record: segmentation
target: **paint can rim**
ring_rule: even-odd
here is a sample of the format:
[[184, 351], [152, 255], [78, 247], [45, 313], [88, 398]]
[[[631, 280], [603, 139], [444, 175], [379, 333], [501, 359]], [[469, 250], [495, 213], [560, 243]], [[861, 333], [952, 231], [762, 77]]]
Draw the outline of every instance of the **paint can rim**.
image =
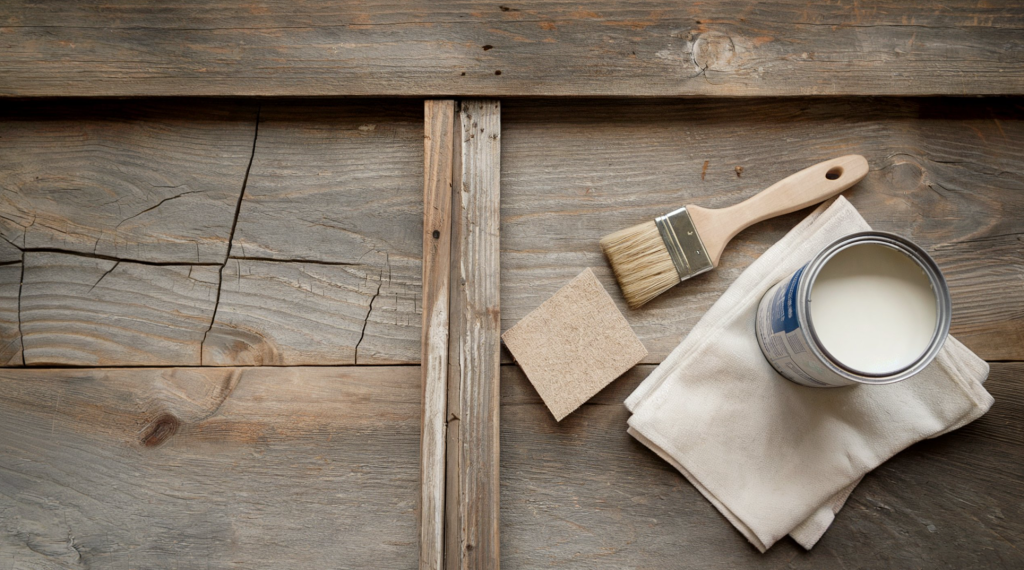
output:
[[[805, 278], [801, 279], [797, 292], [797, 308], [799, 322], [808, 323], [801, 330], [807, 344], [818, 359], [834, 373], [854, 383], [876, 385], [890, 384], [913, 376], [933, 361], [947, 338], [951, 322], [952, 305], [947, 282], [938, 266], [928, 253], [911, 241], [894, 233], [878, 231], [866, 231], [852, 234], [839, 238], [821, 250], [807, 265]], [[843, 363], [829, 352], [820, 340], [814, 327], [810, 309], [810, 293], [821, 269], [838, 253], [851, 247], [865, 244], [874, 244], [889, 247], [904, 254], [916, 263], [927, 274], [936, 302], [936, 326], [928, 346], [913, 362], [899, 369], [878, 374], [863, 372]]]

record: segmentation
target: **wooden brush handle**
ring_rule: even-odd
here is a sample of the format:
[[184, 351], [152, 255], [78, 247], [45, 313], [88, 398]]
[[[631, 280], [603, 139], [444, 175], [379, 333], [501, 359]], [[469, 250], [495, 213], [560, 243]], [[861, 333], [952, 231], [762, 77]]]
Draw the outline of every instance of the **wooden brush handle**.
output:
[[686, 206], [692, 220], [713, 264], [717, 266], [722, 252], [729, 241], [742, 230], [763, 220], [795, 211], [823, 201], [840, 193], [862, 180], [869, 170], [867, 160], [861, 155], [848, 155], [819, 163], [798, 172], [788, 177], [740, 203], [723, 209], [709, 209], [696, 206]]

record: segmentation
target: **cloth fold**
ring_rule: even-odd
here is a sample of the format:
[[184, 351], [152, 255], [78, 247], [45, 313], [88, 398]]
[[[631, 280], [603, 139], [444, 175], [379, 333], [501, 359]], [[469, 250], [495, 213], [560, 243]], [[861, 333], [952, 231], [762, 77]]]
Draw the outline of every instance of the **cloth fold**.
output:
[[762, 553], [787, 533], [808, 550], [820, 539], [862, 476], [914, 442], [949, 432], [983, 415], [994, 402], [982, 385], [988, 373], [988, 365], [951, 336], [933, 362], [919, 374], [893, 385], [808, 388], [783, 379], [768, 363], [756, 342], [754, 324], [758, 302], [769, 288], [808, 261], [822, 247], [844, 235], [871, 229], [849, 202], [843, 196], [822, 205], [744, 271], [671, 354], [625, 401], [632, 414], [627, 431], [681, 472]]

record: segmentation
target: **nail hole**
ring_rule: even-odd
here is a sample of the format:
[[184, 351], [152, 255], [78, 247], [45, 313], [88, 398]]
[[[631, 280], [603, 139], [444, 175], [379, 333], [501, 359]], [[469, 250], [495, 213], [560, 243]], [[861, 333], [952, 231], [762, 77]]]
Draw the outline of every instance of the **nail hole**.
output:
[[827, 171], [825, 175], [826, 179], [831, 180], [835, 180], [841, 177], [844, 171], [842, 167], [836, 166]]
[[496, 70], [495, 73], [495, 75], [499, 75], [499, 77], [502, 73], [501, 70]]
[[432, 233], [433, 240], [434, 239], [439, 239], [440, 235], [440, 234], [439, 230], [434, 230]]

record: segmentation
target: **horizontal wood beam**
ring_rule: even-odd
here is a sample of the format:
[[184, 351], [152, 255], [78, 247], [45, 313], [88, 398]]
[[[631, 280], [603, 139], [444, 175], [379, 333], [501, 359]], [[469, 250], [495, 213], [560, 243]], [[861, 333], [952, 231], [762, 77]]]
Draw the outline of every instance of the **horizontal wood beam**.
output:
[[0, 510], [3, 514], [2, 566], [17, 568], [162, 568], [195, 564], [215, 570], [242, 567], [309, 568], [411, 568], [415, 566], [417, 478], [420, 400], [418, 366], [395, 367], [66, 369], [0, 369]]
[[1003, 95], [1024, 93], [1024, 5], [1004, 0], [980, 3], [970, 0], [908, 2], [884, 0], [865, 6], [820, 0], [719, 0], [686, 4], [668, 0], [569, 2], [556, 1], [396, 3], [388, 0], [354, 1], [265, 2], [246, 10], [227, 0], [188, 0], [154, 8], [151, 2], [114, 0], [101, 4], [63, 0], [40, 3], [16, 0], [0, 4], [0, 97], [107, 96], [397, 96], [420, 97], [614, 96], [633, 97], [841, 95]]

